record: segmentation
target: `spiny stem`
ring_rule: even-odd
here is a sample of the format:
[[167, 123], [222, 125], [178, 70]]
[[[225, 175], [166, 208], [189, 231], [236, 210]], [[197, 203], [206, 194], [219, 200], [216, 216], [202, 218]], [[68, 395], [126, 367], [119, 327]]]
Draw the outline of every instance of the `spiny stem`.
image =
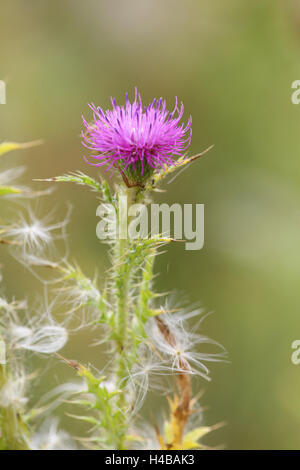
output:
[[[126, 266], [124, 262], [120, 260], [120, 265], [118, 269], [117, 276], [117, 307], [117, 325], [118, 361], [117, 376], [119, 384], [124, 377], [124, 373], [126, 369], [125, 362], [125, 354], [127, 338], [127, 332], [128, 310], [127, 302], [128, 302], [127, 294], [128, 278], [128, 274], [126, 271]], [[125, 255], [127, 246], [127, 240], [118, 240], [118, 246], [119, 260], [123, 259]]]
[[153, 297], [153, 293], [151, 291], [151, 283], [153, 279], [153, 269], [156, 252], [153, 248], [147, 255], [143, 269], [142, 282], [141, 282], [139, 299], [138, 300], [138, 310], [140, 318], [144, 323], [147, 320], [148, 316], [147, 314], [150, 307], [150, 304]]
[[[116, 310], [116, 341], [117, 345], [116, 358], [116, 375], [119, 388], [124, 390], [125, 381], [128, 374], [127, 360], [128, 344], [129, 303], [128, 300], [128, 291], [130, 275], [130, 267], [126, 262], [126, 256], [129, 246], [127, 235], [128, 225], [128, 221], [125, 228], [126, 230], [126, 238], [118, 238], [116, 241], [116, 256], [117, 270], [115, 284], [117, 301]], [[126, 427], [126, 397], [124, 392], [118, 395], [117, 402], [117, 406], [120, 411], [121, 421], [120, 435], [118, 449], [123, 449]], [[125, 194], [127, 198], [127, 209], [130, 207], [134, 189], [127, 189]], [[120, 221], [123, 214], [118, 213], [119, 231], [120, 236]]]

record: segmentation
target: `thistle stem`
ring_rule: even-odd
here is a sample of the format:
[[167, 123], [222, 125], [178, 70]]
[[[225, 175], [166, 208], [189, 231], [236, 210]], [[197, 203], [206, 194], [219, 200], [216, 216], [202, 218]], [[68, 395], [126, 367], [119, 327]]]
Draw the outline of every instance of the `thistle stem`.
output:
[[[124, 357], [126, 353], [127, 334], [128, 312], [128, 297], [127, 293], [128, 279], [128, 274], [126, 271], [126, 265], [120, 260], [120, 266], [118, 270], [117, 279], [117, 295], [118, 299], [117, 304], [117, 347], [118, 359], [117, 376], [119, 384], [124, 378], [124, 373], [126, 370], [126, 358]], [[118, 243], [119, 259], [121, 260], [125, 256], [127, 245], [127, 240], [119, 240]]]
[[[130, 276], [130, 267], [126, 261], [126, 256], [128, 252], [129, 246], [127, 235], [128, 226], [127, 213], [126, 216], [126, 238], [118, 238], [116, 241], [116, 255], [117, 271], [115, 281], [116, 295], [117, 299], [116, 308], [116, 350], [116, 374], [118, 387], [123, 390], [125, 385], [127, 374], [128, 376], [127, 358], [129, 345], [128, 342], [129, 306], [128, 291]], [[120, 422], [118, 450], [124, 449], [124, 441], [126, 429], [126, 412], [127, 405], [125, 393], [126, 392], [122, 391], [118, 396], [117, 401], [117, 407], [120, 412]], [[125, 210], [129, 208], [133, 199], [133, 194], [134, 189], [127, 188], [126, 194], [127, 202], [127, 207]], [[120, 207], [118, 216], [119, 228], [119, 236], [120, 234], [120, 222], [124, 215], [119, 212], [125, 208]]]

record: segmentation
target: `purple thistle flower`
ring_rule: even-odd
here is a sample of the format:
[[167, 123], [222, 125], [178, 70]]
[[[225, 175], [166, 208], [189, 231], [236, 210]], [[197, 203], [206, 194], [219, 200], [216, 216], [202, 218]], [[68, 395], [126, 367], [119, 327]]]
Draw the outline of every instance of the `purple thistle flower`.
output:
[[108, 165], [107, 170], [117, 168], [123, 173], [130, 172], [131, 175], [138, 172], [140, 176], [148, 174], [159, 168], [166, 168], [176, 163], [176, 158], [181, 157], [190, 144], [192, 132], [191, 126], [192, 118], [190, 117], [186, 125], [180, 122], [184, 112], [184, 107], [182, 102], [179, 109], [177, 99], [172, 113], [166, 110], [166, 101], [161, 98], [153, 100], [152, 104], [143, 108], [140, 94], [135, 90], [135, 97], [134, 102], [130, 103], [127, 92], [125, 106], [118, 106], [115, 99], [111, 97], [112, 109], [104, 111], [93, 104], [89, 105], [93, 112], [94, 122], [89, 123], [83, 118], [85, 129], [82, 133], [84, 147], [94, 151], [91, 157], [96, 161], [90, 164], [97, 166]]

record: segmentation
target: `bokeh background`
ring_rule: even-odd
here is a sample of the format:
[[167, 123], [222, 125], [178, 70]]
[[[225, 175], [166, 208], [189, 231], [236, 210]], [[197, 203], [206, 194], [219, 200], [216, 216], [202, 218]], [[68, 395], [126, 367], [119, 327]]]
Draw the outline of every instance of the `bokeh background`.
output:
[[[223, 344], [229, 352], [230, 364], [213, 364], [211, 383], [197, 382], [196, 389], [206, 390], [202, 400], [207, 424], [226, 421], [227, 425], [210, 436], [206, 442], [211, 445], [223, 444], [230, 449], [300, 449], [300, 367], [291, 363], [291, 343], [300, 337], [299, 303], [300, 257], [300, 107], [291, 103], [291, 83], [300, 77], [300, 6], [298, 0], [226, 0], [163, 0], [12, 0], [0, 3], [0, 78], [7, 83], [7, 104], [0, 106], [0, 140], [27, 141], [43, 138], [44, 145], [5, 157], [5, 165], [24, 163], [28, 169], [21, 182], [42, 188], [31, 179], [48, 177], [72, 170], [83, 170], [95, 177], [101, 172], [84, 164], [80, 135], [82, 113], [89, 117], [88, 102], [108, 107], [111, 94], [122, 102], [126, 91], [133, 95], [134, 86], [139, 86], [145, 102], [164, 95], [172, 108], [175, 94], [185, 102], [186, 116], [193, 115], [192, 155], [215, 143], [214, 149], [167, 186], [168, 192], [160, 197], [162, 201], [205, 204], [205, 248], [197, 252], [185, 251], [183, 244], [172, 246], [159, 258], [156, 268], [160, 275], [156, 283], [161, 292], [177, 288], [179, 297], [184, 291], [191, 302], [199, 302], [208, 311], [213, 311], [203, 326], [203, 331]], [[94, 195], [71, 185], [60, 185], [51, 196], [32, 203], [37, 213], [44, 214], [55, 206], [57, 218], [63, 217], [69, 202], [74, 206], [68, 233], [70, 254], [91, 277], [97, 267], [101, 283], [109, 264], [106, 249], [95, 237], [97, 202]], [[7, 296], [37, 297], [42, 287], [0, 247]], [[106, 360], [100, 349], [90, 347], [91, 339], [88, 331], [73, 336], [63, 352], [65, 356], [102, 368]], [[71, 372], [55, 360], [49, 374], [54, 385]], [[37, 395], [50, 387], [41, 374]], [[74, 422], [62, 415], [63, 425], [74, 429]]]

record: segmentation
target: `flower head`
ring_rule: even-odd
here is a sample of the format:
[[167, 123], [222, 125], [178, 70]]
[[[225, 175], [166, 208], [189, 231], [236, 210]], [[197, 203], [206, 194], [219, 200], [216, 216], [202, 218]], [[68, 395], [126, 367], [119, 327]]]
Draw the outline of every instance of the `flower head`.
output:
[[162, 99], [154, 99], [152, 103], [143, 107], [141, 97], [135, 88], [135, 98], [132, 104], [126, 94], [126, 106], [119, 106], [114, 98], [111, 98], [112, 104], [112, 110], [105, 110], [92, 104], [90, 106], [93, 112], [94, 122], [89, 124], [83, 117], [86, 132], [82, 132], [84, 146], [94, 152], [91, 156], [95, 161], [93, 165], [97, 166], [108, 165], [107, 170], [117, 168], [132, 179], [136, 179], [137, 174], [145, 179], [156, 169], [168, 167], [175, 164], [176, 158], [181, 157], [190, 144], [192, 131], [191, 127], [192, 121], [191, 116], [185, 126], [181, 121], [184, 111], [183, 103], [179, 106], [176, 98], [175, 106], [172, 112], [166, 110], [166, 101]]

